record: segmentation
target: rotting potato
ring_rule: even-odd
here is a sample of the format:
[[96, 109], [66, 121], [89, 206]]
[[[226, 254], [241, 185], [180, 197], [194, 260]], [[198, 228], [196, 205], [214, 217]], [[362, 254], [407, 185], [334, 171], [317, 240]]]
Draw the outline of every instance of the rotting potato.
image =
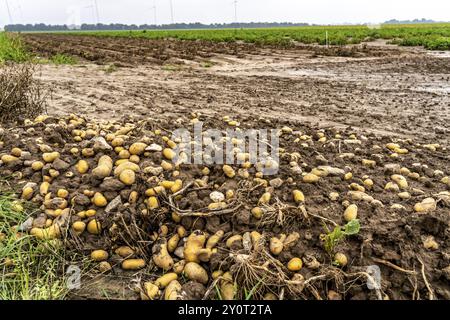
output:
[[185, 265], [183, 273], [191, 280], [201, 283], [205, 285], [208, 283], [209, 279], [208, 274], [204, 268], [197, 263], [195, 262], [189, 262]]

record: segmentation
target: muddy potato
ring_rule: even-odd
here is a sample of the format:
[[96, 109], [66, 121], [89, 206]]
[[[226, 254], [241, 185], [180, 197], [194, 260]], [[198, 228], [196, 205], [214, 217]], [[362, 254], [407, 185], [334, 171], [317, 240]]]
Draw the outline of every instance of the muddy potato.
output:
[[161, 237], [161, 240], [154, 245], [152, 249], [153, 256], [152, 257], [153, 261], [155, 265], [162, 269], [166, 271], [170, 270], [173, 266], [174, 265], [174, 261], [170, 255], [167, 248], [167, 243], [165, 239]]
[[348, 222], [349, 222], [357, 218], [358, 208], [356, 204], [351, 204], [345, 209], [344, 214], [344, 220]]
[[145, 282], [143, 286], [143, 289], [141, 293], [141, 299], [144, 300], [154, 300], [159, 294], [160, 293], [159, 288], [157, 285], [150, 282]]
[[98, 268], [101, 273], [105, 273], [113, 269], [112, 268], [112, 267], [110, 263], [106, 261], [101, 261], [98, 266]]
[[270, 252], [274, 255], [279, 255], [282, 251], [284, 246], [282, 241], [278, 238], [276, 237], [272, 237], [270, 240]]
[[91, 259], [94, 261], [99, 262], [107, 260], [109, 256], [108, 252], [104, 250], [94, 250], [91, 254]]
[[128, 169], [123, 171], [122, 171], [119, 176], [119, 180], [126, 185], [130, 186], [130, 185], [134, 184], [136, 180], [136, 176], [134, 171]]
[[145, 267], [146, 263], [144, 259], [128, 259], [123, 261], [121, 267], [125, 270], [137, 270], [141, 269]]
[[208, 238], [206, 245], [206, 248], [209, 249], [213, 249], [223, 237], [224, 235], [224, 231], [222, 230], [220, 230], [215, 233], [215, 234]]
[[231, 248], [235, 242], [242, 242], [243, 237], [240, 235], [234, 235], [229, 238], [228, 238], [226, 242], [226, 246], [227, 248]]
[[102, 179], [107, 177], [111, 175], [113, 164], [112, 160], [109, 156], [105, 155], [101, 157], [100, 158], [98, 162], [98, 166], [92, 170], [92, 175], [97, 179]]
[[197, 256], [198, 253], [200, 249], [202, 249], [206, 241], [206, 235], [202, 232], [197, 230], [190, 234], [188, 238], [187, 239], [184, 251], [184, 259], [188, 262], [194, 262], [198, 263], [200, 262]]
[[235, 300], [236, 288], [234, 284], [232, 276], [230, 272], [226, 272], [222, 277], [223, 279], [219, 282], [220, 284], [220, 296], [222, 300]]
[[197, 263], [193, 262], [189, 262], [185, 265], [183, 273], [191, 280], [201, 283], [205, 285], [208, 283], [209, 279], [208, 275], [205, 269]]
[[168, 286], [166, 288], [164, 294], [164, 300], [178, 300], [180, 297], [180, 295], [182, 288], [181, 284], [176, 280], [170, 282]]
[[348, 262], [347, 256], [343, 253], [336, 253], [334, 257], [334, 263], [339, 266], [342, 267], [346, 266]]

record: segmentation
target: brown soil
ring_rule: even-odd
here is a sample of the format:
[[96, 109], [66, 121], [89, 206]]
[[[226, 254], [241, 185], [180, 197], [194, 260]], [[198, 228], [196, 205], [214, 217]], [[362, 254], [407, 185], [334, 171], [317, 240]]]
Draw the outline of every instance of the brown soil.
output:
[[[304, 265], [300, 272], [305, 279], [320, 277], [304, 290], [287, 290], [268, 284], [261, 293], [273, 292], [279, 297], [317, 299], [376, 299], [376, 292], [366, 288], [364, 279], [357, 275], [371, 265], [379, 265], [382, 273], [382, 295], [391, 299], [427, 299], [431, 295], [439, 299], [450, 299], [450, 203], [437, 194], [450, 190], [450, 186], [439, 181], [450, 174], [449, 142], [450, 124], [450, 58], [436, 56], [421, 50], [374, 45], [327, 49], [312, 47], [272, 48], [243, 44], [218, 44], [199, 42], [156, 41], [136, 39], [109, 39], [55, 35], [25, 35], [27, 44], [40, 54], [69, 53], [90, 61], [123, 66], [111, 72], [106, 65], [93, 64], [87, 61], [75, 66], [42, 66], [40, 78], [54, 90], [49, 114], [60, 117], [75, 112], [93, 121], [116, 120], [120, 123], [147, 120], [141, 129], [131, 133], [130, 141], [136, 141], [157, 128], [170, 131], [178, 127], [187, 127], [193, 111], [199, 115], [206, 128], [227, 128], [223, 115], [238, 120], [243, 128], [290, 127], [312, 137], [306, 147], [295, 141], [299, 134], [284, 134], [280, 142], [288, 155], [298, 151], [303, 173], [321, 165], [329, 165], [354, 174], [352, 180], [344, 181], [341, 176], [321, 178], [317, 184], [305, 183], [290, 170], [291, 156], [282, 157], [279, 177], [285, 182], [272, 190], [272, 206], [283, 213], [289, 222], [281, 226], [273, 222], [262, 225], [249, 213], [265, 190], [249, 178], [226, 179], [220, 166], [211, 166], [210, 181], [219, 185], [219, 190], [238, 189], [238, 182], [245, 184], [245, 193], [239, 198], [243, 207], [232, 215], [208, 218], [183, 218], [181, 224], [191, 231], [201, 229], [211, 234], [222, 228], [227, 237], [256, 229], [268, 236], [297, 231], [300, 235], [299, 242], [275, 258], [285, 265], [292, 257], [302, 257]], [[324, 232], [323, 217], [343, 225], [344, 200], [357, 203], [362, 228], [358, 235], [349, 237], [335, 248], [349, 256], [349, 264], [343, 269], [333, 267], [331, 258], [324, 249], [320, 237]], [[136, 223], [150, 232], [158, 231], [159, 223], [168, 223], [170, 236], [176, 228], [165, 205], [153, 221], [137, 216], [137, 208], [123, 207], [124, 213], [114, 213], [113, 219], [100, 210], [98, 216], [107, 227], [122, 216], [129, 224]], [[52, 133], [59, 127], [34, 125], [36, 131], [27, 133], [21, 127], [8, 134], [2, 154], [17, 144], [12, 135], [17, 132], [21, 140], [18, 146], [32, 153], [29, 140], [42, 135], [46, 143], [54, 143]], [[383, 189], [402, 166], [420, 174], [420, 178], [407, 177], [411, 199], [401, 200], [396, 193]], [[204, 267], [210, 272], [219, 268], [232, 271], [237, 279], [245, 280], [237, 262], [221, 242], [218, 253]], [[208, 193], [215, 188], [211, 183], [206, 191], [188, 190], [185, 199], [177, 202], [179, 208], [197, 210], [209, 203]], [[86, 234], [82, 239], [87, 253], [96, 248], [110, 248], [125, 244], [108, 233], [101, 239]], [[121, 277], [134, 281], [154, 280], [160, 273], [151, 264], [141, 273], [124, 272], [117, 267], [113, 271], [119, 286]], [[351, 182], [362, 185], [366, 174], [375, 185], [365, 191], [377, 201], [356, 201], [348, 193]], [[414, 205], [428, 196], [438, 201], [436, 210], [428, 213], [414, 212]], [[183, 287], [186, 297], [199, 298], [207, 289], [198, 283], [184, 282]], [[201, 177], [200, 168], [183, 165], [180, 176], [185, 182]], [[292, 189], [302, 190], [306, 198], [306, 215], [292, 202]], [[394, 141], [410, 151], [394, 159], [385, 145]], [[67, 185], [71, 194], [78, 194], [84, 185], [61, 179], [52, 188]], [[59, 136], [63, 141], [60, 152], [68, 158], [68, 150], [76, 144], [70, 136]], [[149, 188], [148, 177], [141, 177], [142, 185], [120, 191], [122, 199], [128, 199], [129, 191]], [[99, 284], [75, 296], [102, 298]], [[425, 248], [424, 241], [432, 236], [440, 247], [434, 250]], [[147, 261], [151, 261], [151, 245], [138, 252]], [[163, 156], [157, 151], [148, 161], [159, 164]], [[372, 168], [361, 165], [363, 159], [375, 160], [377, 164]], [[423, 146], [429, 143], [441, 144], [435, 152]], [[340, 193], [336, 202], [329, 199], [330, 191]], [[245, 247], [232, 247], [233, 253], [246, 253]], [[320, 129], [328, 140], [324, 143], [318, 141]], [[120, 192], [109, 191], [108, 200], [113, 200]], [[348, 141], [353, 134], [360, 140], [356, 145]], [[155, 143], [163, 144], [160, 138], [151, 136]], [[120, 297], [129, 297], [132, 285], [127, 293], [120, 293]], [[392, 208], [392, 204], [401, 204], [405, 209]], [[286, 277], [291, 278], [294, 273], [284, 270]], [[342, 158], [346, 153], [353, 153], [352, 158]], [[95, 165], [98, 155], [89, 162]], [[90, 181], [75, 177], [84, 184]], [[169, 171], [164, 178], [173, 179]], [[105, 191], [97, 182], [96, 189]], [[254, 257], [254, 264], [262, 257]], [[144, 240], [151, 242], [147, 233]], [[254, 168], [249, 171], [253, 179]], [[330, 229], [334, 225], [324, 222]]]

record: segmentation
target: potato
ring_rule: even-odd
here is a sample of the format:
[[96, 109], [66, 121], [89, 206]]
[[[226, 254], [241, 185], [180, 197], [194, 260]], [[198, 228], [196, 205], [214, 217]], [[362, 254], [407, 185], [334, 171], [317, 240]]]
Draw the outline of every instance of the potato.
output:
[[135, 142], [137, 143], [134, 143], [130, 146], [129, 151], [131, 155], [141, 155], [143, 152], [144, 154], [145, 149], [147, 146], [146, 144], [139, 142]]
[[361, 161], [362, 165], [373, 168], [376, 166], [376, 161], [372, 160], [364, 159]]
[[34, 161], [31, 166], [34, 171], [37, 171], [42, 170], [43, 166], [44, 166], [43, 162], [39, 161]]
[[67, 190], [63, 189], [58, 189], [57, 193], [57, 197], [66, 199], [69, 195], [69, 192]]
[[32, 199], [34, 193], [34, 189], [33, 188], [29, 186], [25, 186], [22, 191], [22, 193], [21, 198], [25, 200], [31, 200], [31, 197]]
[[159, 202], [157, 197], [152, 196], [151, 198], [150, 196], [147, 202], [147, 205], [150, 210], [156, 209], [159, 208]]
[[236, 175], [235, 171], [232, 167], [228, 165], [224, 165], [223, 168], [223, 170], [225, 174], [228, 178], [232, 178]]
[[423, 244], [425, 249], [431, 250], [435, 250], [439, 249], [439, 245], [435, 240], [433, 236], [429, 236], [424, 240]]
[[172, 272], [173, 273], [168, 273], [160, 277], [155, 281], [155, 285], [162, 289], [168, 286], [171, 281], [177, 280], [178, 276], [176, 273]]
[[202, 262], [209, 262], [212, 254], [213, 254], [213, 251], [211, 249], [207, 248], [202, 248], [204, 249], [200, 249], [197, 254], [197, 258]]
[[19, 148], [16, 147], [11, 150], [11, 155], [12, 155], [19, 158], [22, 156], [22, 150]]
[[130, 170], [136, 172], [134, 173], [138, 173], [140, 170], [140, 166], [132, 162], [127, 161], [117, 166], [114, 171], [114, 175], [116, 176], [120, 176], [121, 173], [126, 170]]
[[183, 183], [181, 179], [177, 179], [173, 185], [170, 189], [172, 193], [175, 193], [182, 189]]
[[304, 176], [303, 177], [303, 182], [308, 183], [315, 183], [319, 181], [320, 179], [320, 177], [312, 173], [309, 173]]
[[401, 175], [395, 174], [391, 176], [391, 179], [395, 182], [396, 182], [398, 186], [402, 189], [407, 189], [408, 187], [408, 183], [405, 177], [404, 177]]
[[119, 176], [119, 180], [126, 185], [130, 186], [130, 185], [134, 184], [135, 180], [136, 180], [136, 176], [134, 171], [128, 169], [123, 171], [122, 171]]
[[169, 171], [173, 169], [173, 165], [172, 164], [168, 162], [163, 160], [161, 163], [161, 167], [164, 169], [162, 170]]
[[431, 198], [425, 198], [422, 202], [415, 204], [414, 209], [417, 212], [422, 213], [431, 212], [435, 210], [436, 210], [436, 206], [437, 204], [435, 200], [436, 199], [429, 197]]
[[152, 257], [154, 264], [165, 271], [166, 271], [170, 270], [173, 266], [174, 265], [174, 261], [170, 255], [167, 248], [167, 244], [166, 239], [162, 238], [153, 246], [152, 251], [153, 255]]
[[9, 164], [19, 160], [17, 157], [9, 155], [4, 155], [1, 157], [1, 161], [5, 164]]
[[173, 267], [173, 271], [178, 274], [181, 274], [183, 271], [186, 264], [186, 261], [185, 260], [181, 260], [176, 263], [175, 263]]
[[263, 245], [262, 236], [259, 232], [255, 231], [252, 231], [250, 234], [251, 239], [254, 251], [255, 250], [259, 250]]
[[169, 160], [173, 160], [176, 156], [175, 150], [174, 152], [173, 150], [169, 148], [165, 148], [162, 152], [162, 153], [165, 158]]
[[298, 232], [294, 232], [290, 234], [289, 234], [283, 242], [283, 249], [288, 249], [294, 246], [298, 241], [300, 237], [300, 235]]
[[343, 267], [347, 265], [348, 261], [347, 256], [343, 253], [336, 253], [334, 257], [334, 262], [339, 266]]
[[373, 187], [374, 183], [372, 179], [365, 179], [363, 182], [364, 185], [368, 188], [369, 188], [369, 189]]
[[252, 209], [251, 212], [254, 217], [259, 220], [260, 219], [261, 219], [264, 213], [263, 209], [259, 207], [256, 207]]
[[95, 219], [89, 221], [87, 225], [87, 231], [91, 234], [98, 235], [100, 234], [102, 230], [101, 223]]
[[303, 203], [305, 201], [305, 197], [303, 193], [299, 190], [294, 190], [293, 193], [293, 197], [295, 202], [298, 203]]
[[180, 236], [178, 234], [174, 234], [168, 241], [167, 245], [167, 249], [170, 253], [174, 252], [177, 247], [180, 240]]
[[242, 242], [243, 237], [240, 235], [234, 235], [229, 238], [228, 238], [226, 242], [226, 246], [227, 248], [231, 248], [234, 243], [237, 242]]
[[73, 223], [72, 227], [74, 231], [78, 234], [81, 234], [86, 228], [86, 224], [84, 222], [80, 221], [77, 221]]
[[274, 255], [279, 255], [282, 251], [284, 246], [282, 241], [279, 239], [275, 237], [272, 237], [270, 240], [270, 252]]
[[144, 294], [142, 295], [141, 293], [141, 299], [144, 300], [154, 300], [159, 294], [159, 290], [158, 286], [150, 282], [145, 282], [143, 286], [144, 287], [143, 292]]
[[260, 204], [269, 204], [269, 203], [271, 199], [271, 194], [269, 192], [265, 192], [260, 198], [258, 202]]
[[352, 204], [348, 206], [344, 212], [344, 220], [348, 222], [349, 222], [357, 218], [357, 216], [358, 208], [356, 204]]
[[87, 173], [89, 169], [89, 165], [87, 161], [83, 160], [79, 160], [76, 166], [76, 170], [81, 174], [83, 174]]
[[104, 250], [95, 250], [91, 252], [91, 259], [94, 261], [99, 262], [107, 260], [109, 256], [108, 252]]
[[109, 156], [105, 155], [101, 157], [100, 158], [98, 162], [98, 166], [92, 170], [92, 175], [97, 179], [103, 179], [111, 175], [113, 164], [112, 160]]
[[197, 230], [190, 234], [187, 240], [184, 251], [184, 259], [188, 262], [195, 262], [199, 263], [200, 262], [197, 256], [199, 250], [202, 249], [206, 241], [206, 235], [202, 232]]
[[220, 296], [222, 300], [234, 300], [236, 291], [236, 289], [233, 282], [232, 276], [230, 272], [226, 272], [223, 276], [223, 278], [220, 282]]
[[92, 202], [95, 206], [100, 207], [106, 207], [108, 203], [106, 198], [99, 192], [96, 192], [94, 195], [93, 199], [92, 197]]
[[144, 259], [128, 259], [123, 261], [121, 267], [125, 270], [137, 270], [141, 269], [145, 267], [146, 263]]
[[353, 176], [352, 172], [349, 172], [344, 175], [344, 180], [347, 181], [352, 179], [353, 177]]
[[208, 238], [207, 242], [206, 243], [206, 247], [207, 249], [211, 249], [215, 247], [222, 238], [224, 235], [224, 231], [222, 230], [220, 230], [215, 233], [215, 234]]
[[122, 246], [118, 248], [115, 251], [116, 254], [123, 258], [128, 258], [134, 255], [134, 251], [131, 247], [127, 246]]
[[61, 234], [60, 229], [58, 225], [52, 225], [45, 228], [33, 228], [30, 230], [30, 234], [41, 240], [50, 240], [59, 238]]
[[60, 157], [60, 153], [58, 152], [52, 152], [48, 153], [43, 153], [42, 157], [45, 162], [47, 163], [51, 163], [53, 162]]
[[301, 259], [296, 257], [297, 258], [293, 258], [288, 262], [287, 266], [288, 270], [295, 272], [300, 271], [303, 265], [303, 263]]
[[182, 287], [180, 283], [176, 280], [170, 282], [168, 286], [166, 288], [164, 294], [164, 299], [167, 300], [176, 300], [180, 298], [180, 293], [182, 289]]
[[200, 283], [205, 285], [208, 283], [209, 279], [208, 274], [204, 268], [197, 263], [193, 262], [188, 262], [185, 267], [183, 272], [189, 279]]

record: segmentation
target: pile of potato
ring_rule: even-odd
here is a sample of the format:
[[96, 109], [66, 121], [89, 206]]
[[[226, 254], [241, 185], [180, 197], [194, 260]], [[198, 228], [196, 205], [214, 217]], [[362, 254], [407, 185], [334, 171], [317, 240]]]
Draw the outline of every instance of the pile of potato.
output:
[[[0, 132], [0, 175], [10, 177], [16, 181], [21, 200], [32, 202], [41, 209], [39, 213], [17, 228], [41, 240], [62, 239], [80, 239], [101, 273], [119, 267], [125, 271], [142, 270], [146, 276], [138, 291], [142, 299], [187, 299], [184, 285], [189, 282], [201, 287], [203, 293], [212, 284], [216, 285], [222, 299], [241, 298], [238, 277], [227, 264], [211, 263], [215, 256], [225, 257], [236, 252], [249, 253], [265, 249], [274, 258], [279, 259], [286, 276], [291, 279], [303, 279], [304, 257], [294, 254], [305, 236], [292, 225], [261, 224], [274, 209], [276, 203], [283, 203], [296, 213], [298, 223], [308, 218], [309, 195], [320, 194], [328, 201], [340, 208], [336, 222], [341, 225], [365, 215], [360, 209], [360, 205], [408, 213], [429, 214], [450, 204], [449, 168], [432, 169], [425, 164], [404, 160], [412, 153], [433, 152], [447, 152], [446, 148], [436, 144], [419, 145], [408, 139], [384, 144], [367, 143], [368, 137], [314, 129], [307, 134], [286, 126], [279, 130], [282, 144], [278, 149], [280, 160], [280, 176], [264, 176], [260, 165], [247, 162], [237, 165], [191, 166], [173, 162], [179, 141], [173, 141], [163, 128], [151, 128], [143, 121], [117, 123], [111, 122], [95, 123], [74, 115], [61, 119], [45, 116], [26, 122], [24, 128]], [[307, 270], [318, 270], [321, 264], [332, 264], [345, 269], [351, 259], [346, 252], [336, 251], [331, 258], [323, 251], [316, 261], [308, 261]], [[317, 150], [334, 150], [334, 163], [311, 150]], [[339, 183], [333, 191], [325, 194], [318, 188], [323, 184]], [[431, 194], [419, 188], [420, 184], [431, 184], [441, 190]], [[436, 250], [440, 244], [428, 237], [424, 245], [427, 250]], [[248, 154], [236, 147], [236, 159], [248, 159]], [[226, 126], [239, 127], [240, 123], [225, 116]], [[268, 299], [279, 298], [275, 289], [262, 295]], [[255, 197], [242, 194], [242, 181]], [[369, 144], [373, 156], [367, 160], [364, 150]], [[188, 125], [198, 121], [198, 114], [184, 122]], [[214, 220], [220, 221], [214, 229], [204, 226]], [[231, 223], [238, 212], [245, 220]], [[250, 230], [236, 228], [234, 224], [247, 226]], [[378, 179], [381, 170], [385, 173], [382, 180]], [[221, 212], [230, 208], [228, 215]], [[293, 231], [285, 232], [283, 227]], [[318, 237], [318, 247], [322, 246]]]

